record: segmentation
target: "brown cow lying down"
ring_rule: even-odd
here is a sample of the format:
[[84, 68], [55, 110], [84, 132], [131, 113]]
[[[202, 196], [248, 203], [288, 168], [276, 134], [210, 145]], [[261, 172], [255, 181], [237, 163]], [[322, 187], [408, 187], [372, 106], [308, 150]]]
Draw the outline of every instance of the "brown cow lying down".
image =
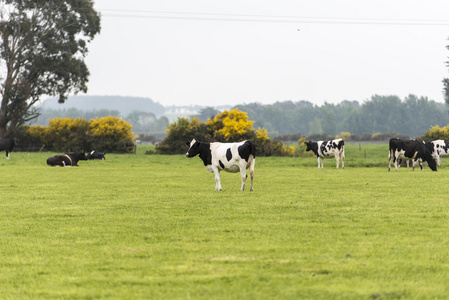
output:
[[78, 166], [77, 162], [80, 160], [87, 160], [87, 159], [83, 150], [79, 152], [56, 155], [47, 159], [47, 164], [50, 166], [63, 166], [61, 167], [70, 166]]

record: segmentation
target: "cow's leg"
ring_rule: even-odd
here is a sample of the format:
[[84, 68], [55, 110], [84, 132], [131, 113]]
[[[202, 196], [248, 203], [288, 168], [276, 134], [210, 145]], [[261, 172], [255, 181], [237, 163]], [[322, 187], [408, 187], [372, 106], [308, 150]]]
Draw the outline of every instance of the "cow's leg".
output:
[[249, 170], [250, 172], [250, 176], [251, 182], [250, 191], [251, 191], [255, 190], [253, 188], [254, 172], [255, 163], [255, 159], [253, 158], [250, 164]]
[[246, 170], [247, 166], [249, 169], [251, 162], [251, 158], [250, 156], [248, 162], [242, 159], [239, 162], [239, 166], [242, 182], [241, 189], [239, 189], [243, 192], [246, 184], [247, 175]]
[[245, 186], [246, 182], [247, 175], [246, 170], [245, 168], [240, 167], [241, 178], [242, 180], [241, 191], [244, 191]]
[[318, 155], [317, 159], [318, 163], [318, 168], [320, 168], [320, 158]]
[[398, 165], [399, 157], [395, 155], [394, 158], [394, 165], [397, 172], [398, 170]]
[[215, 191], [221, 191], [222, 189], [220, 179], [220, 170], [219, 172], [218, 168], [214, 168], [215, 180], [216, 184]]
[[341, 157], [342, 169], [344, 169], [344, 157], [345, 159], [344, 150], [341, 154]]
[[10, 159], [10, 155], [9, 154], [11, 153], [6, 150], [6, 159]]
[[338, 170], [339, 166], [339, 155], [335, 155], [336, 161], [336, 167]]

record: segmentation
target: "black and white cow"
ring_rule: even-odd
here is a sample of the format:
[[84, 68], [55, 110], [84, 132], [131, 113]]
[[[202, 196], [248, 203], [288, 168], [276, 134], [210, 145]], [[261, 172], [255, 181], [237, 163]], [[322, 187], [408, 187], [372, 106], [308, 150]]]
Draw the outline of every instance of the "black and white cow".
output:
[[215, 191], [221, 191], [222, 189], [220, 179], [220, 172], [222, 170], [233, 173], [240, 172], [242, 180], [241, 191], [244, 190], [247, 177], [246, 171], [249, 167], [251, 182], [250, 190], [253, 191], [254, 170], [256, 153], [256, 147], [252, 142], [248, 140], [236, 143], [221, 143], [217, 142], [211, 143], [205, 143], [194, 140], [186, 143], [189, 147], [185, 157], [191, 158], [199, 154], [207, 170], [215, 174], [215, 183], [216, 181]]
[[441, 157], [449, 156], [449, 140], [435, 140], [430, 143], [434, 146], [432, 153], [432, 155], [436, 161], [438, 166], [440, 166], [441, 161]]
[[97, 151], [95, 150], [94, 150], [90, 152], [86, 157], [87, 160], [91, 160], [96, 159], [105, 160], [105, 154]]
[[11, 153], [13, 149], [17, 142], [17, 139], [15, 138], [12, 138], [8, 139], [1, 139], [0, 142], [0, 151], [1, 151], [5, 150], [6, 154], [6, 158], [9, 159], [10, 157], [10, 151]]
[[50, 166], [57, 166], [65, 167], [74, 166], [78, 166], [78, 161], [83, 160], [87, 160], [87, 159], [83, 150], [79, 152], [56, 155], [47, 159], [47, 164]]
[[429, 166], [433, 171], [437, 171], [436, 161], [432, 155], [433, 144], [415, 140], [404, 140], [396, 138], [392, 138], [389, 142], [389, 154], [388, 171], [390, 171], [391, 161], [393, 161], [396, 171], [398, 171], [398, 163], [400, 159], [408, 160], [412, 160], [412, 166], [414, 171], [415, 167], [415, 161], [418, 161], [422, 171], [422, 162], [425, 161], [427, 162]]
[[[335, 157], [336, 161], [336, 168], [339, 168], [339, 164], [340, 158], [342, 163], [342, 168], [344, 168], [344, 160], [345, 156], [344, 151], [344, 143], [343, 139], [336, 139], [329, 141], [319, 141], [315, 142], [311, 141], [305, 143], [307, 146], [306, 151], [313, 151], [313, 152], [317, 158], [318, 162], [318, 168], [324, 168], [324, 158]], [[321, 164], [320, 162], [321, 159]]]

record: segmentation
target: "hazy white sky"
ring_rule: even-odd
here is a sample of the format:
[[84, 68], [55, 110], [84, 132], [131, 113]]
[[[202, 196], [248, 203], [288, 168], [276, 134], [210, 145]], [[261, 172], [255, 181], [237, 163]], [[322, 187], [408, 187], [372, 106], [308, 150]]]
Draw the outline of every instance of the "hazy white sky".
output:
[[371, 1], [349, 0], [225, 0], [95, 0], [95, 8], [102, 13], [102, 31], [89, 46], [90, 52], [86, 60], [91, 73], [88, 94], [149, 97], [163, 105], [210, 105], [258, 102], [265, 104], [288, 100], [307, 100], [317, 104], [336, 103], [346, 100], [368, 100], [373, 94], [405, 96], [413, 94], [444, 103], [442, 79], [449, 76], [447, 64], [449, 53], [446, 47], [449, 43], [449, 0], [383, 0]]

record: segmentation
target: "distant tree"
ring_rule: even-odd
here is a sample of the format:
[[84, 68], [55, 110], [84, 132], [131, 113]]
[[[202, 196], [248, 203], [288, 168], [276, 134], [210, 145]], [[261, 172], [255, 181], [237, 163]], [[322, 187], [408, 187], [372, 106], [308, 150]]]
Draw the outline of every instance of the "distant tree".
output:
[[198, 115], [196, 115], [196, 118], [202, 122], [208, 121], [206, 120], [208, 119], [212, 119], [221, 111], [219, 111], [212, 107], [207, 107], [200, 110]]
[[167, 117], [163, 116], [158, 119], [157, 120], [154, 124], [153, 131], [154, 132], [158, 133], [165, 132], [169, 124], [169, 121]]
[[130, 123], [133, 127], [134, 132], [150, 132], [151, 128], [156, 121], [157, 120], [156, 115], [150, 112], [137, 111], [133, 111], [125, 117], [125, 120]]
[[93, 0], [0, 0], [0, 81], [0, 93], [1, 97], [0, 116], [0, 137], [8, 136], [20, 125], [37, 117], [38, 111], [34, 106], [42, 95], [59, 96], [59, 102], [63, 104], [69, 93], [86, 92], [89, 72], [84, 60], [88, 51], [87, 45], [100, 30], [100, 16], [93, 8]]

